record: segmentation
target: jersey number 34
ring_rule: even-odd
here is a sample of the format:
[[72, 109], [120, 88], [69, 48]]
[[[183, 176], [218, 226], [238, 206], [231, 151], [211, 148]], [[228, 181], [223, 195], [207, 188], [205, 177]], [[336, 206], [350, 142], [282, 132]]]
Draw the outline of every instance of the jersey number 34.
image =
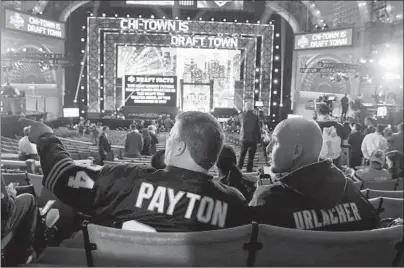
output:
[[68, 186], [74, 188], [78, 189], [81, 188], [92, 189], [94, 184], [94, 182], [88, 175], [85, 171], [78, 171], [76, 174], [76, 176], [70, 176], [68, 182]]

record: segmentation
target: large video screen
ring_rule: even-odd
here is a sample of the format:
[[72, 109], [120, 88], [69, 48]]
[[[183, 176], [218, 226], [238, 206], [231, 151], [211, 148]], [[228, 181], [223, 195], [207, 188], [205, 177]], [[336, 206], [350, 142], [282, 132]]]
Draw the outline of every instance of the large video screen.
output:
[[126, 75], [173, 76], [177, 76], [177, 103], [180, 103], [182, 97], [180, 94], [180, 80], [183, 79], [185, 83], [208, 83], [213, 79], [213, 107], [234, 108], [235, 81], [241, 80], [240, 74], [241, 58], [241, 50], [235, 50], [191, 48], [150, 47], [140, 46], [117, 46], [117, 78], [123, 80]]

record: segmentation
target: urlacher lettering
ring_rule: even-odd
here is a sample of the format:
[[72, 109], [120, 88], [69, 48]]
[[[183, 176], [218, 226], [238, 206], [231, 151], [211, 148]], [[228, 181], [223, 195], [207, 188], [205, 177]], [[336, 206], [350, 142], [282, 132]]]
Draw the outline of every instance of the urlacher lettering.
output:
[[[188, 202], [187, 208], [184, 217], [190, 220], [196, 210], [196, 219], [202, 223], [206, 223], [223, 228], [225, 225], [228, 207], [227, 203], [220, 200], [216, 200], [207, 196], [202, 196], [193, 193], [181, 191], [176, 192], [172, 189], [167, 187], [159, 186], [156, 187], [149, 183], [143, 182], [140, 187], [137, 199], [135, 206], [139, 208], [145, 208], [150, 211], [155, 211], [169, 215], [173, 215], [176, 206], [182, 198], [186, 198]], [[144, 200], [150, 200], [148, 206]], [[166, 206], [166, 201], [168, 201], [168, 206]], [[195, 208], [198, 203], [197, 209]]]
[[349, 222], [360, 221], [361, 219], [356, 203], [344, 203], [336, 206], [336, 207], [326, 210], [320, 210], [316, 212], [314, 209], [310, 210], [305, 210], [292, 213], [294, 218], [296, 228], [299, 229], [306, 230], [315, 229], [326, 226], [345, 223]]

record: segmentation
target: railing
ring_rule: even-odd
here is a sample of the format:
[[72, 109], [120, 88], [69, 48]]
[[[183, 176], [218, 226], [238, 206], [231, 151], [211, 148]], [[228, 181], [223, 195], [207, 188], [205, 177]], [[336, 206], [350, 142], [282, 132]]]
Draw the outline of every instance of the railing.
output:
[[46, 113], [46, 98], [41, 96], [36, 96], [14, 97], [7, 97], [1, 96], [1, 114], [4, 115], [22, 114], [39, 113]]

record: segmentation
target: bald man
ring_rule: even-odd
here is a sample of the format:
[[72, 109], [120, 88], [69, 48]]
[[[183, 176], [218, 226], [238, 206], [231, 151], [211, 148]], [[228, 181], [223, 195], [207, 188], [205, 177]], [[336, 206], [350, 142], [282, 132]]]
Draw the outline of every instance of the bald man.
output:
[[321, 129], [316, 122], [300, 118], [292, 118], [283, 121], [277, 125], [273, 133], [272, 168], [273, 173], [283, 173], [287, 174], [274, 184], [267, 186], [260, 186], [256, 191], [250, 204], [253, 217], [259, 222], [282, 227], [309, 230], [344, 231], [359, 230], [368, 230], [376, 228], [379, 222], [376, 210], [359, 191], [330, 160], [319, 161], [323, 141]]
[[247, 172], [252, 172], [254, 159], [257, 148], [257, 143], [259, 143], [261, 139], [261, 135], [259, 121], [259, 117], [253, 111], [253, 106], [252, 102], [247, 102], [245, 105], [245, 112], [241, 115], [240, 119], [241, 127], [240, 135], [241, 145], [241, 150], [238, 165], [239, 169], [243, 168], [245, 157], [248, 151]]

